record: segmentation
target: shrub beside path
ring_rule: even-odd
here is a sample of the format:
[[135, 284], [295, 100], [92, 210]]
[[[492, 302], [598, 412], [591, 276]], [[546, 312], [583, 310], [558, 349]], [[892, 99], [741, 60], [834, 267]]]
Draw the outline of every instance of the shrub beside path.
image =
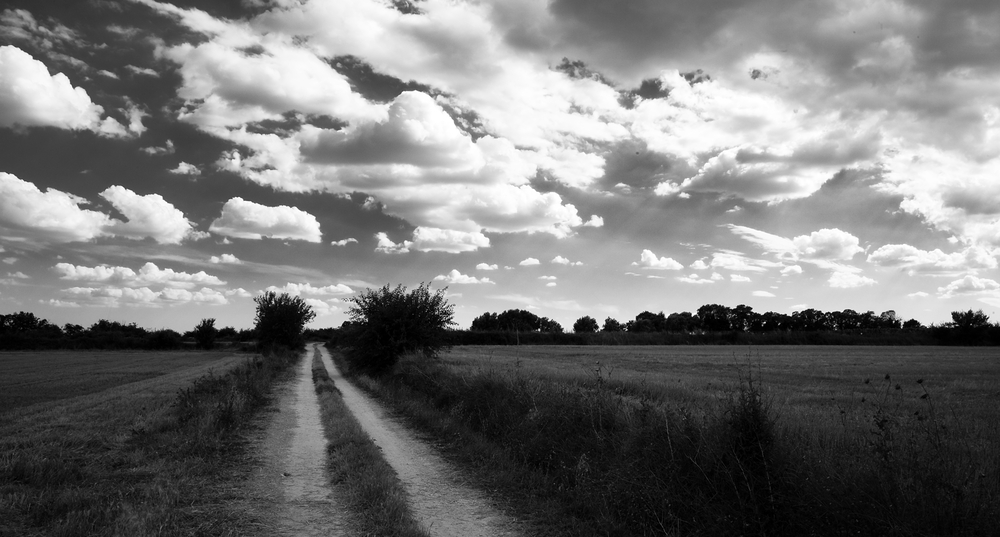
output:
[[514, 520], [499, 511], [483, 493], [463, 482], [461, 476], [427, 444], [416, 438], [413, 433], [392, 417], [379, 405], [348, 382], [334, 364], [327, 349], [315, 343], [314, 348], [319, 350], [323, 362], [331, 378], [342, 394], [344, 401], [368, 435], [381, 450], [386, 460], [397, 473], [408, 494], [414, 514], [429, 534], [442, 537], [512, 537], [521, 535]]

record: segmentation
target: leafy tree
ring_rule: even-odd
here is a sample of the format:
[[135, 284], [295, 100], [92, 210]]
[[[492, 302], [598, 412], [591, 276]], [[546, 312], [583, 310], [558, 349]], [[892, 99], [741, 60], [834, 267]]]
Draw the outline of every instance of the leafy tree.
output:
[[501, 330], [510, 331], [526, 332], [537, 331], [541, 329], [540, 318], [536, 315], [526, 310], [519, 310], [507, 310], [498, 315], [497, 321]]
[[589, 316], [585, 316], [576, 320], [573, 326], [573, 331], [576, 333], [594, 333], [598, 331], [599, 327], [597, 320]]
[[697, 316], [700, 320], [703, 329], [707, 331], [728, 331], [733, 329], [733, 314], [731, 309], [725, 306], [717, 304], [708, 304], [700, 307], [697, 312]]
[[312, 308], [300, 297], [290, 295], [286, 293], [277, 294], [271, 290], [253, 298], [256, 304], [255, 329], [259, 345], [264, 348], [270, 348], [277, 345], [295, 348], [302, 345], [301, 335], [306, 324], [314, 319], [316, 315]]
[[604, 322], [602, 329], [602, 331], [607, 332], [621, 332], [625, 330], [624, 325], [617, 320], [611, 317], [607, 317]]
[[954, 311], [950, 313], [955, 327], [962, 331], [970, 331], [985, 328], [989, 326], [989, 317], [981, 310], [975, 311], [971, 310], [965, 311]]
[[345, 327], [346, 332], [341, 341], [346, 348], [345, 355], [354, 368], [373, 374], [382, 374], [391, 369], [405, 353], [419, 352], [427, 357], [433, 357], [445, 344], [445, 331], [453, 324], [454, 306], [445, 300], [445, 288], [432, 293], [427, 283], [423, 283], [408, 293], [402, 284], [392, 288], [388, 285], [378, 289], [367, 289], [347, 300], [351, 305], [347, 312], [351, 324]]
[[699, 319], [689, 312], [677, 312], [667, 316], [665, 324], [665, 330], [671, 332], [690, 332], [697, 329], [699, 326]]
[[559, 333], [563, 333], [564, 330], [560, 323], [554, 320], [550, 319], [546, 317], [539, 318], [539, 330], [542, 332]]
[[215, 327], [215, 318], [209, 318], [207, 319], [202, 319], [200, 323], [196, 326], [193, 332], [197, 347], [201, 349], [210, 350], [213, 348], [218, 331]]
[[473, 320], [469, 330], [476, 331], [497, 331], [501, 330], [498, 314], [489, 312], [486, 312]]

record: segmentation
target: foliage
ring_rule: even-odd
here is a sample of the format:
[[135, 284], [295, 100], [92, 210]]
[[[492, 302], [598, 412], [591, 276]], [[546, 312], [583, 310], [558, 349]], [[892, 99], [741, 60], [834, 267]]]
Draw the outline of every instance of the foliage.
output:
[[602, 329], [603, 332], [620, 332], [624, 331], [624, 326], [617, 320], [611, 317], [607, 317], [604, 322]]
[[201, 349], [210, 350], [214, 348], [215, 340], [219, 332], [215, 327], [215, 318], [207, 318], [202, 320], [195, 328], [193, 332], [197, 347]]
[[597, 320], [589, 316], [585, 316], [576, 320], [573, 326], [573, 331], [576, 333], [594, 333], [598, 331], [599, 327]]
[[302, 334], [306, 324], [313, 320], [317, 316], [313, 309], [301, 297], [292, 296], [287, 293], [278, 294], [272, 291], [268, 291], [253, 298], [256, 304], [255, 329], [259, 345], [265, 349], [280, 346], [291, 348], [297, 348], [303, 345]]
[[376, 374], [383, 373], [392, 368], [402, 355], [409, 353], [420, 353], [427, 357], [433, 357], [445, 344], [445, 333], [447, 328], [453, 325], [454, 306], [446, 301], [444, 288], [432, 293], [428, 283], [423, 283], [408, 293], [403, 284], [392, 288], [388, 284], [378, 289], [367, 289], [347, 300], [351, 305], [347, 312], [351, 324], [345, 328], [346, 332], [338, 342], [345, 346], [345, 353], [353, 368]]

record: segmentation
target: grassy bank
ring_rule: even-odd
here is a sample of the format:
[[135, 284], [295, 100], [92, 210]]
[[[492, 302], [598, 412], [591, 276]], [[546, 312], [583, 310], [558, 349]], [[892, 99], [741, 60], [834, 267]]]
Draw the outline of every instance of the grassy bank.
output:
[[613, 379], [605, 367], [593, 364], [583, 375], [545, 374], [520, 364], [466, 368], [462, 364], [405, 360], [394, 375], [382, 380], [359, 379], [359, 383], [386, 403], [408, 415], [414, 424], [437, 437], [452, 458], [467, 468], [485, 488], [502, 492], [543, 534], [560, 535], [997, 535], [996, 521], [1000, 515], [1000, 459], [997, 436], [1000, 410], [974, 423], [952, 414], [931, 396], [924, 382], [899, 385], [895, 378], [874, 377], [863, 384], [852, 405], [833, 405], [826, 420], [776, 402], [788, 397], [770, 390], [757, 365], [744, 365], [740, 376], [693, 394], [663, 385]]
[[330, 377], [317, 351], [313, 360], [312, 369], [313, 379], [320, 406], [320, 413], [326, 438], [328, 442], [328, 469], [331, 481], [336, 489], [338, 498], [346, 504], [354, 527], [363, 535], [374, 535], [388, 537], [427, 537], [413, 517], [407, 503], [406, 494], [394, 471], [346, 406], [337, 387]]
[[0, 423], [0, 535], [52, 535], [56, 536], [101, 535], [246, 535], [261, 522], [231, 505], [245, 472], [243, 434], [252, 414], [266, 402], [271, 383], [296, 360], [297, 352], [260, 357], [231, 357], [211, 363], [225, 366], [221, 374], [205, 367], [190, 368], [79, 397], [7, 412]]

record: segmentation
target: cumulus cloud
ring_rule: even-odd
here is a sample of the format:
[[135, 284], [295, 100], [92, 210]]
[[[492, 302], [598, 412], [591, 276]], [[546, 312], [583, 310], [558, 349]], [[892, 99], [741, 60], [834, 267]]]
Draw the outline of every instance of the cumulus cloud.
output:
[[495, 264], [480, 263], [476, 265], [476, 270], [491, 271], [498, 270], [499, 266]]
[[167, 171], [170, 173], [180, 175], [189, 175], [196, 176], [201, 174], [201, 170], [196, 166], [182, 161], [178, 165], [177, 167]]
[[377, 240], [376, 252], [391, 254], [404, 254], [409, 252], [410, 248], [413, 244], [412, 241], [403, 241], [397, 244], [390, 239], [387, 234], [383, 232], [379, 232], [375, 236]]
[[521, 266], [532, 266], [539, 265], [540, 261], [539, 260], [535, 258], [530, 257], [523, 260], [518, 264]]
[[288, 282], [284, 287], [270, 286], [265, 291], [272, 291], [278, 293], [287, 293], [293, 296], [341, 296], [351, 294], [354, 292], [351, 288], [343, 284], [330, 285], [326, 286], [316, 287], [308, 283], [303, 283], [299, 284]]
[[739, 283], [748, 282], [752, 282], [751, 278], [738, 274], [731, 274], [730, 277], [730, 281]]
[[26, 127], [45, 126], [77, 130], [89, 130], [109, 136], [123, 136], [127, 134], [126, 128], [112, 118], [101, 119], [104, 109], [92, 102], [85, 89], [73, 86], [63, 73], [52, 75], [44, 64], [16, 46], [0, 46], [0, 127], [22, 126]]
[[218, 286], [225, 285], [225, 282], [214, 276], [201, 271], [193, 274], [174, 270], [169, 268], [161, 269], [155, 264], [147, 261], [137, 272], [127, 267], [103, 265], [91, 267], [66, 263], [58, 263], [53, 267], [63, 280], [92, 282], [97, 283], [125, 285], [131, 287], [147, 287], [153, 285], [159, 285], [175, 288], [191, 288], [201, 285], [211, 285]]
[[259, 204], [236, 197], [227, 201], [223, 207], [221, 215], [210, 226], [210, 231], [233, 238], [254, 239], [270, 238], [300, 240], [317, 243], [321, 241], [320, 224], [314, 216], [297, 208], [282, 205], [274, 207]]
[[253, 296], [250, 292], [242, 288], [238, 288], [234, 289], [230, 289], [223, 292], [225, 296], [233, 296], [241, 298], [249, 298]]
[[752, 296], [756, 297], [765, 298], [774, 298], [775, 296], [774, 294], [767, 291], [760, 290], [752, 292]]
[[953, 281], [947, 285], [938, 288], [938, 295], [942, 298], [950, 298], [955, 296], [994, 293], [1000, 291], [1000, 284], [992, 279], [979, 277], [971, 275], [968, 275], [960, 279]]
[[337, 246], [345, 246], [351, 243], [358, 243], [358, 240], [354, 238], [346, 238], [348, 239], [344, 239], [336, 241], [332, 241], [330, 245]]
[[425, 227], [417, 227], [414, 231], [413, 236], [412, 247], [419, 251], [438, 251], [450, 253], [457, 253], [473, 251], [490, 246], [490, 240], [480, 232], [467, 232]]
[[149, 155], [166, 155], [173, 154], [175, 151], [174, 143], [168, 139], [163, 146], [159, 147], [155, 146], [151, 146], [142, 148], [141, 151]]
[[209, 260], [212, 264], [242, 264], [242, 261], [232, 254], [223, 254], [220, 256], [211, 256]]
[[672, 259], [665, 256], [661, 258], [648, 249], [644, 249], [641, 253], [639, 262], [633, 262], [632, 265], [648, 269], [661, 270], [679, 270], [683, 269], [683, 265]]
[[834, 271], [831, 275], [828, 281], [828, 285], [833, 288], [854, 288], [873, 285], [877, 283], [875, 280], [852, 272], [838, 271]]
[[979, 246], [970, 246], [961, 251], [947, 254], [939, 249], [930, 251], [922, 250], [907, 244], [888, 244], [877, 249], [868, 256], [867, 261], [879, 266], [905, 269], [909, 274], [925, 273], [950, 274], [969, 271], [996, 269], [998, 265], [996, 257], [999, 253]]
[[136, 239], [150, 237], [158, 242], [166, 244], [177, 244], [186, 238], [198, 238], [202, 236], [195, 232], [193, 224], [177, 209], [158, 194], [139, 195], [126, 188], [119, 186], [112, 186], [99, 194], [107, 200], [127, 218], [126, 222], [113, 220], [105, 227], [105, 231], [110, 234]]
[[557, 256], [551, 260], [551, 263], [564, 265], [571, 266], [580, 266], [584, 263], [577, 261], [578, 262], [573, 262], [566, 258], [561, 256]]
[[128, 288], [108, 287], [73, 287], [61, 291], [69, 300], [61, 301], [57, 306], [68, 307], [76, 307], [82, 305], [100, 307], [117, 307], [121, 306], [144, 307], [166, 307], [192, 303], [204, 305], [226, 305], [228, 301], [222, 292], [209, 288], [203, 288], [193, 291], [181, 288], [165, 288], [159, 291], [154, 291], [148, 287]]
[[472, 276], [461, 274], [458, 270], [453, 269], [446, 275], [439, 275], [434, 278], [435, 281], [443, 281], [449, 284], [494, 284], [489, 278], [476, 278]]
[[713, 268], [734, 271], [766, 272], [767, 270], [781, 265], [777, 263], [764, 260], [754, 259], [736, 252], [717, 252], [712, 254], [712, 259], [709, 265]]
[[602, 217], [596, 215], [592, 215], [590, 219], [583, 224], [584, 227], [604, 227], [604, 221]]
[[538, 279], [543, 280], [555, 280], [559, 279], [555, 276], [549, 275], [542, 275], [544, 276], [539, 276]]
[[304, 300], [307, 305], [311, 307], [316, 314], [320, 317], [329, 315], [341, 309], [334, 303], [318, 299], [306, 298]]
[[56, 242], [86, 241], [102, 235], [105, 228], [113, 222], [110, 217], [102, 213], [80, 208], [88, 202], [82, 198], [50, 188], [43, 193], [32, 183], [22, 180], [11, 174], [0, 172], [0, 224], [8, 234], [24, 239], [33, 238]]
[[715, 282], [715, 280], [710, 278], [704, 278], [700, 275], [696, 273], [691, 274], [686, 276], [677, 277], [677, 280], [685, 283], [698, 284], [711, 284]]

